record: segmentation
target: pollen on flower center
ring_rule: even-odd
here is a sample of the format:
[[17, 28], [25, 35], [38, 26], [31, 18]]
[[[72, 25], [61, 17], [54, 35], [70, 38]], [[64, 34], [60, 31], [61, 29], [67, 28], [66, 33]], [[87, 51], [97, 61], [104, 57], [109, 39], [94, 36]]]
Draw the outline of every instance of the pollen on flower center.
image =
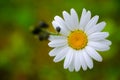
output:
[[87, 44], [88, 41], [87, 36], [83, 31], [79, 30], [74, 30], [76, 31], [72, 31], [69, 35], [68, 38], [68, 42], [69, 46], [73, 48], [74, 49], [78, 50], [84, 48]]

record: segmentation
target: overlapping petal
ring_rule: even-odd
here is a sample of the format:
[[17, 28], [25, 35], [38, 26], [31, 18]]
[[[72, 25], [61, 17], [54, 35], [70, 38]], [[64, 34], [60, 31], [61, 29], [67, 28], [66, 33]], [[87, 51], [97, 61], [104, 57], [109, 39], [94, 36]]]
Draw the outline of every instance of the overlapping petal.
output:
[[49, 46], [52, 47], [61, 47], [66, 45], [67, 44], [67, 40], [63, 39], [58, 39], [54, 40], [48, 43]]
[[89, 10], [87, 13], [85, 9], [83, 9], [82, 14], [80, 20], [79, 29], [85, 30], [84, 29], [84, 28], [88, 23], [90, 20], [91, 16], [91, 12]]

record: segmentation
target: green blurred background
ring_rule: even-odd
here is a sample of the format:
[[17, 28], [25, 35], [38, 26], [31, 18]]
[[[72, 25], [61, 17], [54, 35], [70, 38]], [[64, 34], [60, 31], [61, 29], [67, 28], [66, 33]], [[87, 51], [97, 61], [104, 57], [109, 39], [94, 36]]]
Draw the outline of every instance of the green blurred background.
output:
[[[0, 0], [0, 80], [120, 80], [120, 27], [120, 0]], [[83, 8], [87, 8], [86, 9], [91, 11], [92, 12], [92, 16], [96, 15], [96, 14], [100, 16], [100, 18], [99, 22], [104, 20], [107, 24], [107, 25], [103, 31], [107, 31], [111, 34], [110, 35], [108, 39], [112, 41], [112, 45], [110, 50], [105, 52], [103, 52], [99, 53], [103, 56], [103, 62], [99, 63], [99, 62], [94, 61], [94, 68], [91, 70], [88, 69], [87, 71], [80, 70], [79, 72], [70, 72], [67, 70], [63, 69], [63, 61], [58, 63], [54, 63], [53, 61], [53, 57], [49, 57], [48, 52], [52, 49], [48, 47], [48, 42], [50, 41], [43, 41], [41, 42], [32, 35], [30, 31], [30, 26], [33, 26], [37, 24], [42, 20], [46, 22], [50, 25], [49, 30], [53, 31], [53, 29], [51, 23], [55, 15], [59, 15], [62, 16], [62, 11], [64, 10], [68, 11], [72, 8], [74, 8], [78, 13], [80, 18], [80, 16]]]

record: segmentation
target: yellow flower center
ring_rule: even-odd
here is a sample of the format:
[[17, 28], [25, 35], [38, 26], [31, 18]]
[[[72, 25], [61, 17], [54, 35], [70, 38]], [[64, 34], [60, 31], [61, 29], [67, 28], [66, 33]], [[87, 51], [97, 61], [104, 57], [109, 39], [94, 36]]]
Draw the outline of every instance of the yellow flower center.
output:
[[69, 46], [73, 48], [74, 49], [78, 50], [84, 48], [87, 44], [88, 40], [86, 35], [83, 31], [79, 30], [74, 30], [76, 31], [72, 31], [69, 35], [68, 38], [68, 42]]

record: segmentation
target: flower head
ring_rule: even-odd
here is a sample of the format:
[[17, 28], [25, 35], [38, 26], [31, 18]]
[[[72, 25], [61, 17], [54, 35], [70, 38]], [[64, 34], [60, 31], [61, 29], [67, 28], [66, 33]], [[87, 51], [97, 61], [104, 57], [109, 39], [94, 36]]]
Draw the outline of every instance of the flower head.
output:
[[111, 41], [110, 41], [106, 39], [109, 35], [109, 33], [107, 32], [101, 32], [104, 28], [106, 24], [107, 23], [103, 22], [97, 23], [99, 18], [97, 15], [91, 18], [91, 13], [90, 11], [86, 11], [86, 9], [83, 9], [82, 14], [80, 19], [79, 21], [78, 16], [75, 10], [73, 9], [71, 9], [70, 12], [70, 14], [65, 11], [63, 11], [63, 19], [60, 17], [59, 16], [55, 16], [53, 22], [52, 21], [53, 27], [56, 29], [59, 25], [60, 30], [59, 35], [51, 35], [49, 38], [50, 41], [48, 45], [54, 49], [49, 52], [50, 57], [51, 56], [55, 56], [54, 61], [54, 62], [58, 62], [64, 59], [64, 69], [69, 69], [69, 71], [79, 71], [81, 67], [83, 70], [87, 70], [87, 68], [92, 69], [93, 67], [93, 59], [100, 62], [102, 61], [102, 57], [100, 55], [97, 51], [105, 51], [110, 49]]

